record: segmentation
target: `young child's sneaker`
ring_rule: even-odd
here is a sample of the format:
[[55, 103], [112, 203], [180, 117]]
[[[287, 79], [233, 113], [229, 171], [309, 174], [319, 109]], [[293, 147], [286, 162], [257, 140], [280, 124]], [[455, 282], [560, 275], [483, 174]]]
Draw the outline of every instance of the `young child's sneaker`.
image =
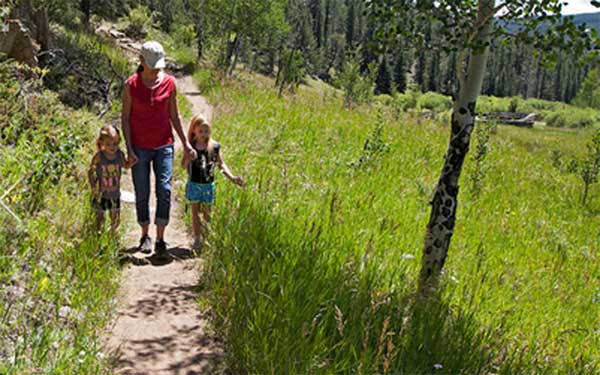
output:
[[155, 243], [155, 253], [158, 258], [165, 259], [169, 257], [169, 254], [167, 250], [166, 243], [164, 240], [157, 240]]
[[151, 252], [152, 248], [152, 243], [151, 239], [148, 235], [144, 235], [140, 240], [140, 243], [138, 249], [143, 253], [148, 254]]

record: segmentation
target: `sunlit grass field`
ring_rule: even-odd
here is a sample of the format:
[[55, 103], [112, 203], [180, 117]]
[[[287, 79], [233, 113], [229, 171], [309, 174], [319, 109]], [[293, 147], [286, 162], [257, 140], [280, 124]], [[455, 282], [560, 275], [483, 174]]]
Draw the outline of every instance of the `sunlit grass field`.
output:
[[[366, 106], [344, 110], [341, 95], [323, 87], [301, 88], [298, 93], [279, 100], [270, 80], [241, 74], [238, 80], [218, 83], [214, 75], [202, 69], [195, 74], [202, 92], [217, 107], [212, 136], [223, 144], [222, 153], [232, 170], [244, 176], [249, 184], [243, 191], [219, 177], [207, 274], [203, 277], [217, 318], [218, 327], [224, 331], [229, 365], [234, 373], [269, 374], [426, 374], [597, 373], [600, 369], [600, 272], [597, 256], [600, 238], [600, 189], [594, 185], [587, 206], [581, 206], [581, 182], [551, 161], [552, 150], [560, 150], [564, 163], [583, 154], [590, 133], [500, 127], [491, 134], [488, 152], [477, 167], [472, 159], [477, 142], [475, 138], [462, 175], [456, 231], [453, 238], [439, 296], [421, 302], [414, 295], [424, 233], [430, 210], [428, 203], [441, 168], [449, 134], [448, 125], [403, 114], [397, 120], [389, 109]], [[471, 175], [483, 176], [480, 194], [474, 192]], [[380, 146], [378, 153], [363, 150], [365, 141]]]

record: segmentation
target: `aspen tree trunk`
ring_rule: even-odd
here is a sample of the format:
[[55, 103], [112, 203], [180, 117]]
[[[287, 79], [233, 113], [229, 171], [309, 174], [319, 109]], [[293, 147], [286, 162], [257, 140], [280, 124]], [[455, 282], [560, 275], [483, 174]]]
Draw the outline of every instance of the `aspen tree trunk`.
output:
[[196, 29], [197, 55], [197, 61], [200, 61], [202, 59], [204, 50], [204, 14], [205, 10], [204, 1], [200, 2], [200, 8], [196, 16], [197, 20], [196, 25]]
[[[459, 178], [465, 158], [469, 148], [471, 134], [474, 127], [476, 100], [481, 90], [485, 70], [494, 11], [494, 0], [479, 0], [474, 40], [476, 45], [484, 45], [478, 42], [484, 42], [486, 47], [480, 50], [471, 50], [466, 75], [461, 81], [461, 85], [458, 96], [454, 103], [451, 124], [451, 137], [445, 157], [444, 165], [431, 203], [432, 207], [430, 219], [426, 230], [419, 281], [419, 290], [426, 293], [430, 289], [436, 287], [438, 277], [444, 265], [447, 256], [451, 238], [454, 232], [459, 186]], [[464, 59], [458, 63], [460, 67], [459, 76], [464, 76]]]

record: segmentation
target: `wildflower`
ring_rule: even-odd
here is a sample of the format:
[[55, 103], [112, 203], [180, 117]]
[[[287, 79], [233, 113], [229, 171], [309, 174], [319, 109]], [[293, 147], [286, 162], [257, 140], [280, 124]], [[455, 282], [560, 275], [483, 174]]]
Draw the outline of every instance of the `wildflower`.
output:
[[71, 309], [69, 306], [61, 306], [58, 313], [59, 317], [64, 318], [66, 318], [68, 315]]

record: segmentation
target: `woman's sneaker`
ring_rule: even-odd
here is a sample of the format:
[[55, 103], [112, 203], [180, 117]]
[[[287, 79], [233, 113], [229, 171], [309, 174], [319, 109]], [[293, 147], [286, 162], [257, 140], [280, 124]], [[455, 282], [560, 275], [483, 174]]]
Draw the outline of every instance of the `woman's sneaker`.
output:
[[140, 243], [137, 249], [143, 253], [148, 254], [152, 251], [152, 242], [151, 238], [147, 235], [145, 235], [140, 239]]
[[158, 258], [163, 259], [169, 258], [169, 254], [167, 250], [166, 243], [164, 240], [157, 240], [155, 243], [155, 254]]

